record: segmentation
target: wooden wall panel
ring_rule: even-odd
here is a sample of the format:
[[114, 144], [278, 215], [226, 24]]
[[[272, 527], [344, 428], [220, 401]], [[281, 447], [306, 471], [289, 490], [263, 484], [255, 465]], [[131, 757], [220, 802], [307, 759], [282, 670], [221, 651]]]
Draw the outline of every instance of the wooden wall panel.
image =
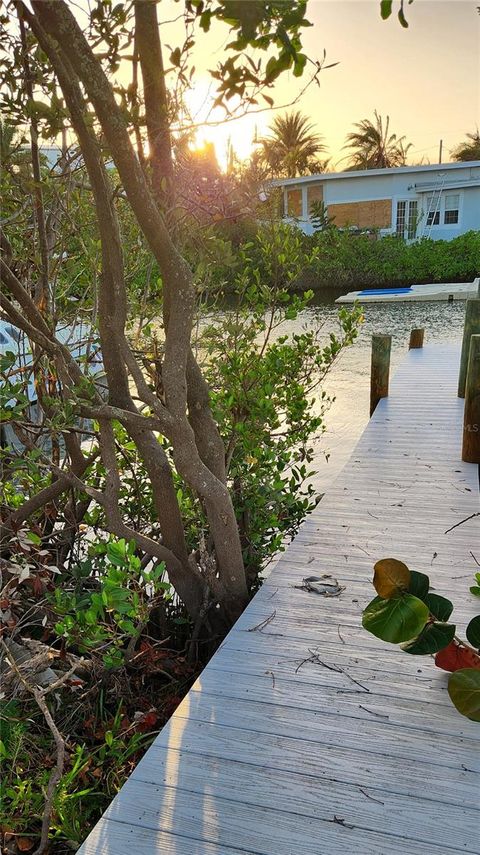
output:
[[302, 215], [302, 190], [300, 189], [293, 188], [287, 190], [287, 216], [292, 217], [300, 218]]
[[380, 199], [382, 200], [365, 201], [346, 203], [328, 204], [328, 216], [334, 218], [334, 223], [337, 227], [356, 226], [359, 228], [387, 228], [391, 227], [391, 211], [392, 203], [391, 199]]
[[309, 213], [313, 203], [323, 201], [323, 184], [314, 184], [307, 187], [307, 209]]

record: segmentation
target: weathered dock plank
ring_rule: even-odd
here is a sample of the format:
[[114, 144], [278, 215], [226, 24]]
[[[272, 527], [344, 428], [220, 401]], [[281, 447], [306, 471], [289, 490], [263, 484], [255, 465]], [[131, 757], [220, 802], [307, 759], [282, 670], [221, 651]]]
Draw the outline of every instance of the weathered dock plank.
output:
[[[447, 676], [434, 667], [430, 657], [411, 657], [367, 634], [361, 627], [361, 610], [372, 597], [372, 564], [381, 557], [393, 556], [430, 575], [434, 590], [453, 599], [459, 634], [479, 607], [468, 591], [480, 552], [480, 517], [464, 520], [479, 511], [479, 466], [460, 463], [464, 403], [456, 397], [460, 348], [445, 345], [410, 351], [393, 380], [390, 398], [381, 401], [345, 469], [280, 560], [265, 583], [81, 849], [82, 855], [154, 855], [334, 855], [349, 852], [359, 855], [444, 855], [457, 852], [480, 853], [480, 727], [457, 714], [446, 692]], [[304, 576], [332, 573], [345, 588], [339, 597], [327, 599], [301, 589]]]

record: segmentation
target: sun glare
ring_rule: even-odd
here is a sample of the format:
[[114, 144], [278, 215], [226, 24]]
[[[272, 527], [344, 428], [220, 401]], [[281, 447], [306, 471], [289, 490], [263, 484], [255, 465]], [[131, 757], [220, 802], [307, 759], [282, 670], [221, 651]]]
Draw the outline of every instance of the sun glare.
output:
[[[185, 101], [193, 123], [198, 126], [195, 131], [192, 141], [191, 148], [202, 150], [206, 144], [213, 143], [220, 168], [225, 172], [229, 159], [229, 151], [232, 150], [237, 158], [242, 161], [250, 157], [254, 149], [256, 136], [260, 129], [260, 123], [254, 115], [245, 115], [233, 121], [225, 121], [225, 112], [222, 108], [213, 106], [214, 100], [214, 94], [206, 81], [199, 81], [186, 93]], [[264, 119], [261, 123], [263, 133]]]

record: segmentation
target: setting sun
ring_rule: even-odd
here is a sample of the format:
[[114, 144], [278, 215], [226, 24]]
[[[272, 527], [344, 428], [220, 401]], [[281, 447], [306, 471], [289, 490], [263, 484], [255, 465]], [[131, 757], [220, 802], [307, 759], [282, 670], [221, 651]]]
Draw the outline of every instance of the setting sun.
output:
[[225, 120], [225, 112], [222, 108], [213, 106], [214, 102], [214, 95], [211, 84], [205, 79], [199, 78], [185, 96], [186, 106], [192, 122], [196, 126], [190, 146], [193, 149], [202, 149], [207, 143], [213, 143], [220, 168], [225, 171], [228, 163], [230, 148], [240, 161], [248, 159], [251, 155], [255, 147], [255, 139], [264, 132], [267, 121], [264, 114], [259, 116], [251, 115], [245, 115], [233, 120]]

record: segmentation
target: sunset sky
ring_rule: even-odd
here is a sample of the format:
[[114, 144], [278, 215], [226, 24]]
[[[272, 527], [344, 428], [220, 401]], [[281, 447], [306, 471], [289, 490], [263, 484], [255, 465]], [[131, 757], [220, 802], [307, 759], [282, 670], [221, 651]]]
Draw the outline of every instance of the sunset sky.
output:
[[[438, 161], [439, 139], [444, 141], [444, 160], [449, 160], [449, 150], [480, 124], [480, 16], [476, 10], [479, 0], [417, 0], [407, 8], [408, 30], [402, 28], [395, 16], [386, 22], [381, 22], [378, 0], [309, 0], [307, 16], [314, 26], [304, 31], [304, 44], [307, 54], [313, 58], [321, 58], [325, 48], [328, 62], [340, 62], [337, 66], [321, 73], [321, 87], [312, 86], [298, 104], [325, 138], [334, 165], [341, 169], [345, 136], [354, 122], [366, 117], [372, 118], [375, 108], [383, 115], [390, 114], [391, 130], [413, 142], [409, 160], [416, 162], [423, 158], [433, 163]], [[197, 142], [214, 141], [220, 162], [224, 163], [228, 137], [241, 158], [250, 154], [256, 125], [259, 137], [265, 133], [273, 115], [267, 112], [215, 128], [202, 129], [197, 136]], [[201, 52], [195, 54], [196, 76], [188, 104], [200, 122], [205, 116], [208, 93], [207, 69], [212, 67], [221, 55], [228, 38], [228, 26], [218, 24], [212, 33], [200, 38]], [[291, 76], [283, 76], [274, 90], [275, 102], [280, 105], [291, 101], [302, 84]], [[162, 26], [162, 41], [173, 46], [181, 42], [181, 25], [177, 23]], [[159, 5], [160, 18], [164, 18], [168, 7], [178, 16], [179, 6], [169, 0]]]

